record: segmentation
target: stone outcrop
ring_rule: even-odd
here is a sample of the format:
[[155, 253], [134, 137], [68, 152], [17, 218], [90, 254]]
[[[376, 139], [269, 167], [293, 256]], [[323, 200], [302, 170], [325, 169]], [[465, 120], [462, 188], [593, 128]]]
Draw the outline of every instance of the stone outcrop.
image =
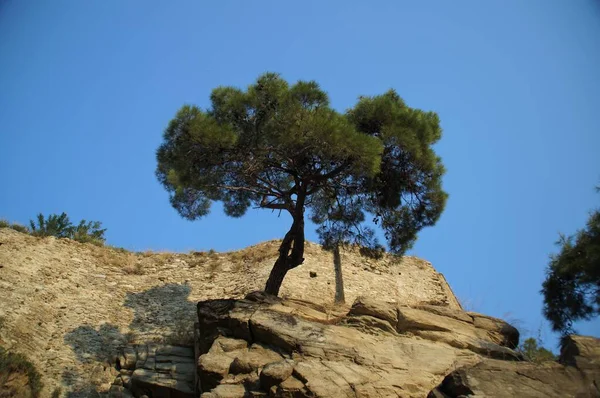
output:
[[353, 306], [332, 306], [335, 284], [331, 255], [313, 244], [307, 244], [305, 264], [289, 273], [281, 290], [283, 300], [251, 292], [262, 287], [269, 273], [279, 244], [270, 241], [235, 253], [134, 253], [78, 243], [67, 239], [37, 238], [0, 228], [0, 344], [30, 357], [42, 374], [45, 387], [40, 398], [48, 398], [57, 386], [70, 398], [106, 396], [147, 398], [168, 397], [406, 397], [599, 397], [599, 339], [572, 335], [566, 342], [559, 361], [537, 365], [523, 361], [515, 349], [519, 339], [517, 330], [502, 320], [462, 310], [442, 275], [425, 261], [413, 257], [395, 258], [387, 255], [380, 261], [367, 260], [350, 251], [342, 253], [347, 297]]
[[564, 344], [559, 362], [546, 362], [539, 364], [535, 364], [523, 362], [510, 362], [486, 359], [474, 366], [461, 368], [447, 375], [440, 385], [429, 394], [427, 398], [454, 398], [467, 396], [482, 397], [529, 397], [533, 398], [552, 397], [600, 397], [600, 339], [581, 336], [569, 336]]
[[149, 397], [184, 398], [195, 398], [196, 368], [194, 350], [188, 347], [147, 345], [126, 346], [122, 351], [117, 360], [117, 369], [119, 373], [109, 390], [109, 398], [141, 397], [145, 395]]
[[318, 309], [296, 300], [283, 300], [254, 294], [245, 300], [211, 300], [198, 303], [200, 356], [198, 360], [199, 390], [204, 398], [257, 396], [296, 397], [318, 396], [323, 397], [388, 397], [392, 396], [423, 397], [453, 369], [466, 365], [473, 365], [481, 361], [482, 356], [519, 360], [519, 355], [510, 348], [518, 344], [518, 332], [501, 320], [485, 317], [486, 322], [477, 321], [479, 315], [445, 307], [426, 306], [413, 308], [366, 299], [358, 299], [347, 314], [333, 322]]
[[[64, 239], [34, 237], [6, 228], [0, 228], [0, 344], [7, 349], [26, 354], [40, 371], [44, 385], [41, 398], [49, 397], [56, 388], [62, 388], [64, 393], [85, 398], [108, 390], [115, 378], [113, 355], [126, 346], [132, 344], [165, 343], [166, 338], [191, 336], [196, 315], [195, 304], [201, 300], [224, 298], [242, 298], [250, 292], [263, 288], [278, 253], [279, 241], [264, 242], [242, 250], [225, 253], [203, 252], [178, 253], [149, 251], [136, 253], [108, 247], [100, 247]], [[342, 250], [346, 299], [351, 303], [358, 295], [373, 296], [410, 305], [435, 304], [461, 308], [445, 280], [426, 260], [408, 256], [400, 258], [387, 254], [378, 261], [361, 256], [356, 249]], [[302, 304], [299, 308], [318, 313], [332, 321], [339, 315], [335, 309], [328, 308], [334, 300], [335, 282], [331, 253], [323, 250], [319, 245], [307, 242], [304, 264], [288, 273], [281, 289], [281, 295], [315, 303], [313, 307]], [[310, 278], [311, 271], [319, 276]], [[173, 344], [181, 341], [166, 341]]]
[[199, 330], [198, 391], [203, 398], [280, 397], [420, 397], [441, 398], [474, 396], [489, 397], [598, 397], [600, 344], [598, 339], [573, 336], [563, 352], [561, 363], [553, 362], [538, 365], [524, 361], [514, 349], [518, 344], [518, 331], [502, 320], [446, 307], [426, 305], [410, 307], [360, 297], [345, 316], [339, 316], [334, 323], [316, 308], [295, 300], [284, 300], [254, 294], [243, 300], [211, 300], [198, 303]]

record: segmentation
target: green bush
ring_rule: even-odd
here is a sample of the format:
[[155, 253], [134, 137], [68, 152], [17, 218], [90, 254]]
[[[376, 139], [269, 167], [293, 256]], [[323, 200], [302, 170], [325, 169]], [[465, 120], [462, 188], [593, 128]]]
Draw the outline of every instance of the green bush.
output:
[[541, 346], [541, 342], [532, 337], [531, 337], [523, 341], [518, 350], [522, 353], [526, 360], [531, 362], [538, 363], [549, 361], [555, 361], [556, 357], [551, 351]]
[[31, 392], [31, 397], [38, 397], [42, 388], [41, 376], [33, 364], [22, 354], [8, 352], [4, 348], [0, 347], [0, 385], [4, 385], [7, 380], [12, 374], [17, 373], [26, 374], [29, 381], [28, 385]]
[[84, 243], [92, 243], [98, 245], [103, 245], [105, 240], [104, 235], [106, 229], [101, 229], [101, 222], [96, 221], [92, 221], [86, 222], [86, 220], [81, 220], [78, 226], [74, 228], [73, 234], [72, 238], [77, 241]]
[[0, 228], [9, 228], [11, 224], [10, 223], [10, 222], [5, 219], [0, 219]]
[[83, 243], [92, 243], [98, 245], [103, 245], [105, 241], [104, 233], [107, 229], [101, 229], [101, 222], [97, 221], [91, 221], [81, 220], [77, 226], [73, 225], [69, 219], [67, 214], [63, 212], [61, 215], [51, 214], [46, 218], [40, 213], [37, 217], [37, 226], [33, 219], [30, 222], [32, 235], [44, 237], [47, 236], [54, 236], [60, 238], [70, 238]]
[[60, 238], [71, 237], [74, 231], [74, 228], [66, 213], [59, 214], [61, 215], [51, 214], [45, 219], [42, 213], [37, 214], [37, 226], [34, 220], [30, 220], [31, 231], [32, 235], [41, 237], [52, 236], [58, 237]]

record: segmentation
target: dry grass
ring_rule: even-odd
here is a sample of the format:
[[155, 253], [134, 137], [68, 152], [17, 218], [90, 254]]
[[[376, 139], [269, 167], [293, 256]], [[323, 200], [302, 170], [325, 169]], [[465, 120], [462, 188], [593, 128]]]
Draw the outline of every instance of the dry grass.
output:
[[217, 272], [221, 267], [222, 266], [222, 262], [220, 260], [216, 259], [212, 259], [208, 262], [207, 266], [209, 278], [209, 280], [213, 280]]
[[125, 274], [132, 275], [142, 275], [145, 273], [144, 270], [143, 265], [142, 263], [138, 261], [139, 262], [133, 262], [132, 265], [128, 265], [124, 267], [123, 266], [123, 271]]
[[208, 252], [204, 251], [190, 251], [186, 259], [187, 264], [190, 268], [194, 268], [198, 266], [202, 266], [216, 257], [216, 251], [212, 250]]
[[125, 274], [132, 275], [143, 275], [145, 266], [163, 266], [171, 262], [176, 258], [176, 254], [166, 251], [155, 252], [151, 250], [147, 250], [143, 252], [133, 253], [121, 248], [106, 247], [102, 248], [96, 248], [92, 249], [92, 254], [98, 261], [116, 268], [120, 268]]
[[154, 264], [155, 266], [162, 267], [172, 262], [176, 257], [174, 253], [166, 251], [154, 252], [150, 251], [146, 251], [142, 256], [142, 260], [143, 259]]
[[233, 252], [227, 253], [227, 255], [231, 262], [235, 263], [250, 264], [258, 264], [268, 259], [277, 257], [277, 251], [278, 247], [273, 247], [273, 242], [267, 242], [249, 248]]

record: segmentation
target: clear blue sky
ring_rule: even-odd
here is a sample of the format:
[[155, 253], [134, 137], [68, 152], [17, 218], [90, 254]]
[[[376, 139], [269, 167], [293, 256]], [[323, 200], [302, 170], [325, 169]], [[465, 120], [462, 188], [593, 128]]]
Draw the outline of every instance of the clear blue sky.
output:
[[[32, 1], [0, 0], [0, 216], [24, 224], [37, 213], [68, 213], [72, 220], [100, 220], [108, 230], [108, 243], [136, 250], [229, 250], [284, 236], [290, 220], [267, 211], [255, 211], [240, 219], [227, 219], [217, 205], [208, 217], [198, 222], [185, 222], [169, 205], [168, 196], [154, 176], [155, 155], [164, 127], [182, 104], [193, 103], [206, 108], [211, 89], [221, 84], [244, 87], [265, 71], [279, 72], [287, 80], [314, 79], [329, 93], [333, 106], [341, 111], [353, 105], [359, 95], [373, 95], [394, 87], [410, 106], [439, 112], [445, 134], [436, 148], [448, 169], [444, 184], [451, 197], [439, 224], [422, 232], [412, 254], [428, 259], [446, 276], [458, 297], [479, 312], [521, 320], [519, 326], [534, 335], [541, 324], [548, 344], [556, 343], [541, 315], [542, 298], [539, 291], [548, 259], [560, 231], [570, 233], [583, 226], [590, 210], [600, 203], [594, 188], [600, 181], [600, 2], [595, 0], [399, 1], [204, 2], [196, 1]], [[580, 333], [600, 335], [600, 321], [579, 325]], [[308, 239], [316, 240], [313, 226], [308, 227]]]

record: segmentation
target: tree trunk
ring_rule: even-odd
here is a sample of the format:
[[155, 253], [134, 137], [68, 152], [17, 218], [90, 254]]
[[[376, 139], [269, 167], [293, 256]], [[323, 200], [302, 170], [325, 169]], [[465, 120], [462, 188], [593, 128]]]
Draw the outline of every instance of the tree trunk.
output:
[[339, 244], [336, 244], [333, 251], [333, 257], [335, 276], [335, 303], [345, 303], [344, 287], [343, 282], [342, 268]]
[[305, 189], [300, 191], [297, 198], [295, 210], [292, 216], [294, 220], [290, 229], [286, 234], [279, 248], [279, 256], [272, 269], [265, 287], [265, 293], [272, 295], [277, 296], [285, 276], [289, 270], [298, 266], [303, 263], [304, 243], [304, 206], [306, 194]]
[[265, 287], [265, 293], [276, 296], [278, 296], [280, 288], [285, 277], [289, 269], [285, 257], [282, 261], [282, 256], [280, 255], [273, 267], [270, 274]]

